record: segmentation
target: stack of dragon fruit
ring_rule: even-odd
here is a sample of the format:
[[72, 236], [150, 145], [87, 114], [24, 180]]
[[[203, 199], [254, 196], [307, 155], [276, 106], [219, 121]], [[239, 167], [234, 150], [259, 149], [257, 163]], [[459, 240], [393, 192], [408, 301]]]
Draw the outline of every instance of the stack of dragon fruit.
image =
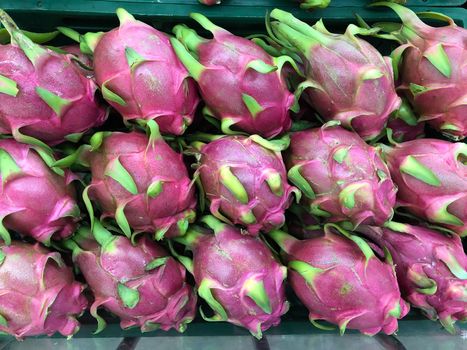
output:
[[[168, 34], [138, 20], [122, 8], [117, 10], [120, 26], [107, 32], [79, 33], [67, 27], [58, 30], [79, 44], [57, 48], [40, 44], [41, 36], [21, 31], [5, 11], [0, 10], [0, 20], [12, 39], [0, 48], [0, 331], [18, 337], [59, 333], [70, 337], [80, 329], [79, 316], [88, 311], [96, 320], [97, 333], [115, 316], [122, 328], [137, 327], [143, 332], [174, 329], [182, 333], [198, 314], [199, 320], [228, 322], [246, 329], [259, 339], [268, 328], [278, 325], [289, 308], [307, 308], [310, 323], [320, 328], [355, 329], [366, 335], [393, 334], [411, 307], [455, 334], [457, 322], [467, 321], [467, 258], [460, 238], [467, 235], [467, 146], [462, 141], [467, 133], [467, 31], [443, 15], [431, 14], [431, 18], [447, 21], [446, 26], [430, 27], [408, 8], [384, 1], [373, 6], [389, 7], [402, 19], [402, 24], [350, 24], [343, 35], [329, 32], [324, 19], [310, 25], [277, 8], [267, 16], [266, 35], [248, 39], [234, 35], [196, 12], [190, 17], [212, 35], [207, 39], [185, 24], [178, 24]], [[384, 56], [363, 37], [396, 42], [391, 56]], [[302, 304], [288, 304], [285, 286], [287, 282]]]

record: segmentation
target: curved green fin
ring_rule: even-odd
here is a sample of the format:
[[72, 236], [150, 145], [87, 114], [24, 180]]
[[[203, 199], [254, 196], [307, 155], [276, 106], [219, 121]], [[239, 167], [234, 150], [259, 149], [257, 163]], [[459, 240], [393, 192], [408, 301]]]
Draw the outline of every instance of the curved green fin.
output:
[[218, 219], [212, 215], [208, 215], [204, 216], [199, 220], [208, 226], [216, 233], [218, 233], [222, 231], [226, 226], [226, 224], [222, 222]]
[[335, 330], [335, 327], [323, 325], [317, 322], [316, 320], [309, 318], [309, 319], [313, 326], [317, 328], [322, 330], [329, 331]]
[[409, 102], [404, 98], [403, 100], [402, 98], [402, 103], [399, 109], [396, 113], [396, 118], [401, 119], [407, 124], [413, 126], [417, 125], [418, 123], [417, 116], [416, 118], [415, 114], [410, 106]]
[[259, 281], [253, 277], [244, 282], [243, 288], [246, 290], [246, 295], [252, 299], [257, 305], [260, 308], [267, 314], [271, 314], [272, 310], [270, 301], [265, 288], [264, 283], [262, 280]]
[[375, 257], [375, 255], [373, 251], [366, 241], [360, 237], [354, 235], [350, 235], [350, 239], [355, 243], [356, 243], [364, 255], [366, 259], [366, 264], [371, 258]]
[[451, 334], [454, 335], [456, 334], [455, 321], [451, 316], [447, 316], [443, 318], [440, 318], [440, 322], [445, 329]]
[[205, 66], [204, 66], [193, 57], [183, 45], [180, 41], [175, 38], [170, 38], [170, 41], [175, 52], [178, 57], [194, 79], [198, 81], [201, 75], [206, 68]]
[[199, 13], [192, 13], [191, 12], [190, 17], [200, 24], [203, 28], [209, 31], [214, 34], [220, 31], [224, 32], [228, 32], [226, 30], [216, 25], [212, 22], [205, 16]]
[[301, 175], [300, 171], [301, 165], [294, 165], [288, 172], [288, 177], [290, 181], [302, 191], [305, 195], [307, 197], [311, 199], [315, 199], [317, 197], [316, 196], [312, 188], [306, 179]]
[[96, 319], [97, 323], [97, 329], [92, 333], [95, 335], [100, 333], [106, 326], [106, 321], [99, 315], [97, 311], [97, 307], [95, 307], [93, 306], [95, 305], [91, 306], [90, 311], [91, 315]]
[[289, 146], [290, 142], [290, 138], [289, 135], [285, 135], [278, 139], [272, 140], [267, 140], [262, 137], [259, 135], [252, 135], [248, 138], [261, 146], [275, 152], [280, 152], [286, 150]]
[[424, 18], [438, 20], [446, 22], [451, 26], [457, 26], [452, 18], [448, 16], [441, 13], [433, 12], [417, 12], [418, 17], [420, 18]]
[[[47, 42], [52, 40], [58, 35], [59, 31], [45, 32], [38, 33], [36, 32], [32, 32], [24, 30], [21, 30], [23, 34], [33, 41], [34, 43], [39, 44], [43, 44]], [[8, 32], [5, 28], [1, 28], [0, 31], [0, 44], [7, 44], [9, 43], [11, 38], [9, 33]]]
[[409, 89], [414, 96], [416, 96], [420, 94], [422, 94], [428, 91], [429, 89], [423, 86], [417, 84], [411, 83], [409, 85]]
[[105, 228], [99, 220], [95, 220], [93, 227], [91, 230], [93, 236], [102, 248], [103, 247], [107, 246], [111, 241], [115, 239], [115, 238], [112, 233]]
[[437, 187], [441, 186], [441, 182], [435, 174], [430, 169], [426, 167], [422, 164], [414, 157], [409, 155], [405, 159], [400, 166], [400, 171], [409, 175], [429, 185]]
[[307, 263], [302, 261], [295, 260], [289, 262], [288, 267], [293, 270], [300, 274], [310, 286], [314, 286], [314, 280], [318, 275], [324, 271], [325, 270], [319, 269], [321, 268], [316, 268]]
[[94, 212], [93, 208], [92, 203], [89, 197], [89, 190], [91, 186], [92, 185], [88, 185], [83, 191], [82, 195], [83, 201], [88, 212], [89, 218], [90, 218], [91, 230], [95, 229], [94, 228]]
[[355, 195], [358, 191], [366, 186], [366, 184], [358, 183], [353, 183], [355, 184], [350, 184], [345, 187], [339, 194], [339, 200], [345, 207], [349, 209], [353, 209], [355, 207], [356, 203], [355, 199]]
[[137, 186], [133, 178], [128, 171], [124, 168], [117, 156], [106, 168], [105, 175], [110, 177], [116, 181], [129, 192], [135, 196], [138, 192]]
[[129, 47], [126, 47], [125, 50], [125, 54], [127, 61], [128, 64], [131, 70], [135, 68], [141, 63], [147, 60], [144, 58], [136, 52], [133, 48]]
[[443, 47], [442, 42], [432, 46], [427, 50], [425, 51], [424, 55], [437, 70], [446, 77], [450, 79], [452, 72], [452, 66], [449, 58]]
[[300, 110], [300, 106], [299, 101], [302, 94], [306, 89], [311, 88], [323, 91], [323, 87], [318, 83], [314, 81], [310, 80], [305, 80], [298, 85], [294, 93], [295, 100], [294, 103], [290, 109], [297, 114]]
[[257, 102], [255, 98], [250, 95], [243, 93], [242, 96], [242, 100], [252, 116], [254, 118], [265, 109]]
[[119, 205], [116, 210], [115, 213], [115, 219], [117, 223], [125, 235], [129, 238], [131, 237], [131, 229], [127, 219], [125, 213], [124, 214], [125, 205]]
[[393, 309], [390, 310], [388, 314], [393, 317], [397, 318], [398, 320], [401, 316], [401, 311], [402, 313], [401, 304], [400, 306], [401, 301], [397, 301], [396, 304]]
[[148, 271], [152, 270], [158, 267], [162, 266], [166, 264], [169, 257], [162, 257], [154, 259], [145, 266], [145, 270]]
[[70, 28], [66, 27], [58, 26], [60, 27], [57, 27], [58, 32], [59, 32], [69, 38], [78, 43], [80, 42], [81, 37], [80, 33]]
[[4, 259], [5, 261], [6, 256], [4, 252], [0, 249], [0, 265], [3, 264]]
[[198, 35], [196, 31], [183, 24], [179, 24], [174, 27], [172, 31], [177, 39], [183, 43], [188, 50], [195, 52], [197, 52], [200, 45], [207, 42], [207, 40]]
[[173, 243], [169, 240], [168, 241], [168, 246], [171, 253], [192, 275], [193, 273], [193, 261], [189, 258], [185, 256], [179, 254], [175, 251], [173, 247]]
[[283, 56], [275, 57], [273, 58], [274, 62], [278, 69], [277, 69], [280, 75], [281, 72], [283, 67], [286, 63], [289, 63], [297, 74], [302, 77], [304, 78], [306, 76], [301, 71], [298, 66], [294, 59], [289, 56], [285, 55], [281, 55]]
[[11, 243], [11, 237], [7, 229], [4, 227], [3, 222], [5, 215], [4, 217], [0, 217], [0, 237], [4, 242], [6, 245], [10, 245]]
[[162, 191], [163, 186], [163, 182], [160, 180], [156, 180], [150, 184], [147, 190], [147, 195], [152, 198], [156, 198]]
[[170, 226], [166, 226], [161, 228], [160, 228], [156, 230], [154, 237], [155, 237], [155, 240], [159, 241], [163, 239], [167, 231], [169, 230]]
[[278, 70], [278, 66], [272, 65], [266, 63], [262, 60], [258, 59], [250, 61], [247, 65], [245, 69], [252, 69], [258, 72], [263, 74], [267, 74], [275, 71]]
[[150, 121], [140, 121], [140, 123], [146, 127], [147, 132], [149, 135], [149, 143], [150, 145], [154, 145], [155, 141], [162, 138], [158, 124], [153, 120], [148, 120]]
[[220, 169], [220, 181], [234, 196], [237, 200], [243, 204], [247, 204], [249, 200], [248, 199], [248, 195], [245, 189], [240, 181], [232, 172], [229, 166], [222, 166]]
[[280, 173], [279, 173], [275, 171], [269, 171], [266, 177], [266, 182], [273, 193], [277, 196], [282, 196], [284, 192], [283, 189], [284, 191], [282, 180]]
[[414, 269], [409, 268], [407, 272], [408, 277], [414, 284], [418, 286], [417, 291], [423, 294], [428, 295], [434, 295], [437, 291], [437, 284], [434, 280], [429, 278], [425, 275], [420, 274], [413, 270]]
[[344, 148], [339, 148], [333, 155], [333, 159], [340, 164], [342, 164], [346, 157], [347, 157], [350, 147], [342, 147]]
[[81, 52], [88, 55], [92, 55], [95, 49], [101, 38], [105, 33], [103, 32], [91, 33], [93, 32], [88, 32], [81, 36], [80, 41], [80, 48]]
[[72, 104], [72, 100], [65, 99], [55, 94], [50, 91], [39, 86], [37, 86], [35, 90], [39, 96], [55, 113], [60, 118], [63, 112], [68, 106]]
[[257, 220], [255, 216], [251, 210], [249, 210], [241, 214], [240, 218], [243, 223], [247, 225], [249, 225], [253, 224], [257, 222]]
[[[454, 276], [461, 280], [467, 280], [467, 272], [466, 270], [452, 254], [447, 250], [446, 246], [442, 246], [441, 248], [438, 248], [437, 254], [439, 257], [445, 264]], [[445, 251], [440, 251], [441, 249]]]
[[137, 306], [138, 303], [140, 298], [139, 293], [137, 290], [130, 288], [121, 283], [119, 283], [117, 288], [118, 294], [123, 303], [124, 306], [128, 308], [132, 309]]
[[339, 322], [339, 332], [341, 336], [344, 335], [348, 324], [350, 322], [351, 318], [347, 319], [341, 322]]
[[453, 200], [444, 202], [443, 205], [440, 205], [438, 210], [434, 213], [432, 220], [433, 221], [440, 223], [457, 226], [461, 226], [465, 224], [462, 220], [456, 216], [450, 213], [449, 213], [448, 209], [450, 204], [456, 200], [454, 198]]
[[384, 76], [384, 73], [380, 70], [376, 68], [369, 68], [371, 69], [366, 69], [361, 75], [361, 79], [364, 80], [375, 80], [380, 78]]
[[116, 11], [116, 13], [120, 23], [120, 25], [122, 25], [129, 22], [136, 21], [136, 20], [133, 15], [132, 15], [127, 11], [123, 8], [117, 8]]
[[108, 81], [107, 81], [102, 84], [101, 89], [102, 94], [105, 100], [112, 102], [113, 102], [122, 106], [126, 106], [127, 104], [125, 100], [107, 87]]
[[110, 134], [109, 132], [105, 132], [101, 131], [99, 132], [98, 132], [93, 135], [92, 136], [90, 140], [90, 144], [92, 151], [94, 151], [98, 150], [101, 146], [104, 139], [104, 138]]
[[14, 97], [16, 97], [19, 91], [17, 84], [17, 82], [5, 76], [0, 74], [0, 93], [1, 93]]
[[226, 117], [221, 119], [221, 129], [223, 133], [227, 135], [238, 134], [239, 132], [232, 130], [230, 127], [236, 124], [237, 122], [235, 119]]
[[198, 294], [202, 297], [215, 312], [220, 318], [222, 320], [227, 320], [228, 318], [227, 314], [224, 308], [223, 307], [214, 297], [211, 290], [212, 283], [209, 279], [205, 278], [204, 278], [199, 286], [198, 290]]
[[66, 135], [64, 138], [68, 141], [72, 142], [73, 143], [78, 143], [82, 137], [84, 133], [85, 132], [77, 132], [79, 133], [74, 133]]
[[290, 250], [294, 244], [298, 242], [298, 239], [280, 230], [272, 230], [268, 235], [271, 239], [275, 241], [284, 252], [289, 253]]
[[11, 175], [19, 174], [22, 172], [21, 169], [15, 161], [7, 151], [1, 148], [0, 149], [0, 173], [3, 185]]

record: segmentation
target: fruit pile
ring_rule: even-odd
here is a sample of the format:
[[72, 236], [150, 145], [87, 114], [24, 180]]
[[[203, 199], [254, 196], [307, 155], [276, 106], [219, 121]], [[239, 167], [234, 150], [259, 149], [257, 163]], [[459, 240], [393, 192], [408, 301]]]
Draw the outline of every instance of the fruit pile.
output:
[[[122, 8], [117, 10], [120, 26], [108, 32], [80, 34], [68, 28], [58, 28], [80, 46], [55, 47], [40, 45], [35, 34], [21, 31], [6, 13], [0, 9], [0, 20], [12, 38], [0, 50], [0, 330], [16, 337], [59, 333], [68, 337], [80, 330], [77, 318], [88, 309], [101, 332], [106, 323], [102, 309], [119, 318], [121, 328], [138, 327], [144, 332], [158, 329], [183, 331], [198, 313], [206, 321], [226, 321], [245, 328], [258, 338], [269, 328], [278, 325], [289, 307], [284, 288], [287, 282], [308, 312], [311, 323], [321, 328], [355, 329], [367, 335], [394, 333], [412, 305], [454, 334], [456, 321], [467, 321], [467, 258], [460, 238], [467, 235], [467, 145], [461, 141], [467, 135], [467, 31], [445, 16], [431, 13], [429, 17], [449, 21], [444, 27], [429, 27], [410, 10], [396, 3], [375, 3], [395, 10], [403, 24], [367, 24], [359, 17], [359, 26], [350, 24], [344, 34], [329, 33], [323, 21], [310, 25], [277, 8], [267, 15], [266, 34], [248, 39], [236, 36], [196, 12], [190, 16], [212, 36], [204, 37], [185, 24], [176, 25], [170, 35], [137, 20]], [[362, 36], [400, 42], [390, 57], [385, 57]]]

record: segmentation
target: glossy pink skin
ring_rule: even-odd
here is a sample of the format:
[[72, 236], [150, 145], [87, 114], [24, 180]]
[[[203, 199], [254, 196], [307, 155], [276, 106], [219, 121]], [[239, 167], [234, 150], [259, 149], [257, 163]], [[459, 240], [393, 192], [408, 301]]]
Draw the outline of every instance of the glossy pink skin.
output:
[[[186, 127], [192, 123], [199, 100], [195, 83], [189, 76], [185, 68], [178, 59], [173, 50], [167, 35], [142, 22], [134, 20], [125, 23], [103, 35], [95, 48], [93, 58], [96, 81], [101, 88], [106, 81], [108, 88], [119, 96], [126, 102], [125, 106], [109, 100], [106, 101], [119, 112], [125, 121], [142, 119], [147, 120], [155, 119], [162, 133], [180, 135], [184, 133]], [[131, 69], [125, 54], [125, 48], [131, 48], [146, 60]]]
[[[303, 196], [303, 204], [313, 207], [317, 206], [331, 215], [326, 220], [332, 222], [349, 221], [356, 226], [360, 224], [371, 223], [379, 225], [387, 221], [392, 215], [396, 199], [396, 189], [390, 178], [388, 168], [383, 162], [377, 149], [366, 144], [356, 133], [348, 131], [340, 127], [325, 127], [293, 133], [291, 137], [291, 142], [286, 159], [288, 170], [296, 165], [301, 165], [300, 173], [311, 186], [316, 196], [314, 199]], [[355, 192], [355, 204], [354, 208], [349, 208], [339, 199], [339, 195], [347, 186], [360, 184], [364, 186]], [[333, 158], [339, 150], [350, 148], [342, 164]], [[386, 176], [382, 181], [378, 175], [378, 171]]]
[[[390, 170], [392, 179], [398, 188], [397, 199], [397, 204], [423, 219], [445, 226], [463, 236], [467, 235], [467, 166], [462, 164], [462, 155], [458, 155], [458, 160], [455, 155], [464, 148], [463, 154], [465, 158], [465, 144], [432, 139], [420, 139], [399, 144], [392, 148], [387, 149], [384, 156]], [[432, 172], [440, 182], [440, 186], [434, 186], [420, 180], [400, 170], [401, 166], [408, 156], [412, 156], [417, 161]], [[446, 204], [449, 213], [457, 217], [463, 224], [454, 225], [444, 221], [444, 217], [438, 213]]]
[[[285, 297], [284, 278], [285, 268], [277, 262], [265, 244], [259, 238], [244, 235], [236, 228], [226, 225], [223, 230], [215, 234], [204, 235], [198, 240], [193, 249], [193, 270], [196, 283], [199, 287], [204, 279], [212, 281], [211, 291], [213, 296], [224, 308], [228, 316], [228, 322], [245, 327], [253, 333], [258, 332], [258, 324], [260, 324], [262, 332], [280, 323], [280, 317], [288, 311], [288, 304]], [[270, 314], [265, 313], [242, 289], [245, 281], [253, 277], [262, 280], [270, 302], [271, 310]]]
[[82, 284], [75, 281], [71, 269], [65, 265], [59, 253], [50, 251], [38, 244], [33, 245], [15, 241], [9, 246], [1, 245], [0, 249], [6, 257], [0, 265], [0, 314], [7, 320], [7, 325], [0, 325], [0, 330], [14, 336], [19, 339], [26, 336], [45, 335], [50, 336], [57, 332], [65, 336], [71, 336], [79, 330], [79, 322], [75, 319], [82, 314], [87, 307], [88, 303], [82, 292], [84, 288]]
[[[365, 139], [371, 139], [377, 137], [385, 127], [391, 113], [399, 108], [401, 101], [395, 91], [392, 66], [390, 59], [382, 56], [372, 45], [362, 39], [354, 38], [358, 44], [343, 35], [332, 34], [328, 35], [332, 41], [325, 47], [321, 45], [314, 46], [306, 56], [308, 62], [307, 76], [317, 83], [323, 89], [309, 88], [304, 91], [308, 100], [319, 114], [326, 120], [339, 120], [344, 128], [352, 129]], [[363, 80], [361, 74], [370, 69], [377, 69], [384, 75], [377, 79]]]
[[397, 142], [404, 142], [413, 140], [424, 136], [425, 122], [420, 122], [415, 125], [410, 125], [406, 123], [403, 119], [397, 118], [390, 118], [387, 125], [387, 128], [392, 130], [393, 134], [392, 133], [392, 138]]
[[[20, 49], [11, 45], [0, 45], [0, 74], [16, 82], [19, 91], [16, 97], [5, 94], [0, 94], [0, 134], [12, 134], [16, 137], [17, 132], [39, 139], [50, 145], [55, 145], [65, 141], [69, 134], [82, 133], [102, 124], [107, 119], [107, 112], [105, 107], [98, 104], [95, 95], [97, 87], [93, 80], [85, 76], [77, 65], [70, 60], [70, 56], [47, 50], [47, 54], [40, 57], [34, 66]], [[65, 99], [72, 100], [71, 104], [64, 108], [60, 116], [55, 113], [39, 96], [35, 91], [36, 87], [41, 87]]]
[[303, 276], [289, 267], [288, 279], [295, 293], [310, 312], [309, 316], [310, 320], [324, 320], [340, 326], [347, 321], [346, 329], [356, 329], [365, 334], [373, 335], [381, 331], [387, 334], [392, 334], [397, 330], [398, 326], [397, 318], [387, 314], [399, 304], [401, 308], [400, 318], [404, 317], [409, 311], [408, 305], [402, 300], [394, 271], [391, 265], [384, 263], [374, 256], [366, 263], [365, 256], [355, 243], [345, 237], [328, 232], [325, 236], [295, 242], [288, 250], [286, 257], [287, 261], [301, 261], [324, 271], [318, 273], [313, 280], [313, 286], [307, 283]]
[[[410, 100], [416, 110], [421, 116], [422, 121], [427, 121], [435, 129], [459, 140], [467, 137], [467, 106], [465, 102], [465, 93], [467, 89], [467, 30], [463, 28], [450, 26], [437, 28], [428, 26], [418, 23], [418, 36], [411, 32], [408, 47], [404, 52], [399, 74], [401, 84], [400, 88]], [[450, 78], [444, 75], [423, 55], [437, 44], [441, 44], [449, 59], [452, 71]], [[410, 83], [422, 86], [430, 90], [422, 94], [414, 95], [409, 91]], [[457, 130], [442, 129], [444, 124], [450, 124], [455, 126]]]
[[74, 186], [70, 183], [76, 178], [68, 169], [63, 177], [55, 173], [43, 160], [31, 146], [19, 143], [12, 139], [2, 139], [0, 143], [0, 150], [6, 151], [20, 169], [20, 173], [13, 174], [4, 179], [0, 177], [0, 183], [4, 183], [0, 188], [0, 218], [4, 218], [3, 223], [6, 229], [15, 231], [23, 235], [31, 237], [40, 242], [47, 243], [52, 239], [60, 239], [68, 237], [74, 232], [79, 216], [79, 210], [77, 206]]
[[[362, 232], [382, 246], [386, 247], [391, 254], [395, 264], [398, 281], [404, 298], [414, 306], [422, 309], [429, 318], [434, 320], [439, 319], [444, 320], [449, 318], [454, 321], [467, 319], [467, 302], [465, 298], [467, 294], [467, 280], [456, 277], [445, 262], [455, 259], [463, 270], [467, 271], [467, 258], [463, 250], [462, 243], [458, 236], [449, 236], [442, 233], [419, 226], [405, 225], [407, 228], [406, 232], [398, 232], [387, 228], [365, 227]], [[435, 294], [429, 295], [420, 292], [420, 287], [411, 277], [412, 271], [436, 282], [437, 286]]]
[[[288, 131], [292, 125], [289, 110], [294, 102], [294, 96], [288, 91], [286, 83], [280, 72], [276, 71], [271, 73], [265, 74], [246, 68], [249, 63], [255, 60], [261, 60], [270, 65], [274, 65], [273, 58], [257, 45], [249, 40], [234, 35], [223, 29], [218, 29], [214, 34], [214, 38], [199, 45], [197, 51], [200, 63], [206, 67], [199, 78], [198, 82], [203, 99], [216, 118], [221, 119], [227, 118], [235, 121], [232, 129], [239, 129], [250, 134], [258, 134], [266, 138], [270, 138]], [[254, 98], [263, 109], [263, 110], [254, 116], [250, 113], [242, 99], [242, 94], [247, 94]]]
[[[97, 201], [102, 208], [104, 217], [114, 217], [117, 207], [126, 203], [124, 212], [131, 228], [138, 232], [149, 232], [153, 233], [160, 229], [167, 228], [166, 237], [172, 237], [180, 234], [177, 224], [178, 221], [190, 215], [194, 217], [196, 202], [194, 189], [181, 155], [172, 150], [161, 137], [155, 140], [153, 148], [149, 144], [149, 139], [145, 134], [137, 132], [123, 133], [115, 132], [105, 138], [101, 146], [97, 151], [90, 153], [89, 157], [92, 176], [89, 193], [91, 199]], [[137, 186], [138, 192], [135, 196], [127, 190], [110, 176], [105, 175], [106, 170], [111, 169], [112, 163], [117, 157], [123, 167], [129, 172]], [[148, 186], [158, 179], [163, 182], [161, 193], [154, 198], [148, 197], [147, 192]]]
[[[202, 148], [199, 170], [200, 178], [207, 197], [210, 202], [210, 210], [215, 216], [219, 211], [233, 223], [245, 226], [249, 234], [256, 235], [261, 231], [266, 232], [282, 226], [285, 221], [284, 212], [290, 205], [292, 201], [292, 192], [296, 189], [288, 184], [285, 166], [280, 153], [266, 149], [249, 138], [244, 136], [227, 136], [211, 142]], [[242, 204], [221, 182], [220, 171], [221, 166], [230, 166], [230, 170], [240, 181], [248, 194], [249, 203]], [[273, 193], [265, 180], [268, 170], [278, 172], [282, 180], [283, 194], [279, 196]], [[252, 224], [245, 224], [240, 217], [250, 209], [256, 218], [256, 222]]]
[[[160, 324], [160, 329], [167, 331], [172, 328], [179, 330], [185, 322], [189, 322], [195, 317], [196, 303], [196, 295], [193, 290], [185, 281], [186, 270], [160, 246], [151, 240], [146, 234], [137, 239], [135, 245], [131, 244], [130, 240], [121, 236], [115, 236], [114, 240], [102, 247], [97, 244], [93, 247], [89, 246], [85, 249], [74, 255], [74, 260], [82, 272], [93, 294], [95, 299], [91, 307], [91, 313], [97, 313], [97, 307], [103, 307], [120, 318], [120, 324], [123, 329], [134, 326], [140, 327], [143, 332], [151, 330], [154, 323]], [[118, 294], [118, 286], [119, 282], [139, 292], [139, 301], [134, 308], [125, 307]], [[144, 269], [153, 260], [162, 257], [169, 257], [164, 265], [148, 271]]]

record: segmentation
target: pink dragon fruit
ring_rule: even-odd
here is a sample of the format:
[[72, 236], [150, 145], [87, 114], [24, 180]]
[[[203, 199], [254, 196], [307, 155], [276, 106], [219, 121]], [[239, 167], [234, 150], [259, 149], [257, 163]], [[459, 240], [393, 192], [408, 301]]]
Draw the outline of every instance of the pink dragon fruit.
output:
[[353, 130], [366, 140], [372, 139], [378, 136], [383, 130], [391, 113], [399, 108], [401, 101], [395, 91], [391, 61], [389, 57], [384, 57], [372, 46], [367, 42], [356, 37], [355, 34], [372, 34], [372, 31], [350, 25], [344, 35], [330, 33], [324, 26], [323, 22], [319, 21], [312, 27], [297, 19], [289, 13], [275, 8], [269, 16], [276, 20], [270, 23], [269, 30], [271, 36], [284, 45], [302, 54], [306, 59], [306, 70], [307, 80], [300, 84], [295, 94], [300, 95], [303, 91], [318, 113], [326, 120], [337, 120], [346, 128]]
[[460, 238], [455, 235], [450, 236], [426, 228], [392, 222], [384, 228], [370, 227], [362, 227], [360, 231], [381, 246], [389, 250], [395, 263], [397, 276], [403, 296], [414, 306], [422, 309], [427, 316], [433, 320], [439, 319], [443, 326], [451, 333], [455, 333], [454, 323], [458, 320], [467, 322], [467, 258], [464, 252]]
[[289, 111], [294, 103], [294, 96], [288, 91], [286, 82], [281, 72], [283, 64], [292, 60], [286, 56], [272, 57], [258, 45], [244, 38], [236, 36], [214, 24], [201, 14], [194, 13], [190, 16], [213, 35], [213, 39], [208, 40], [198, 36], [196, 32], [184, 25], [176, 25], [173, 30], [178, 40], [171, 39], [172, 44], [178, 56], [190, 73], [193, 78], [198, 82], [202, 96], [207, 106], [203, 111], [207, 117], [221, 120], [222, 131], [226, 134], [236, 133], [230, 127], [252, 134], [258, 134], [267, 138], [273, 137], [289, 130], [291, 123]]
[[98, 104], [95, 94], [97, 88], [92, 79], [84, 75], [81, 69], [72, 61], [72, 56], [59, 54], [49, 49], [34, 43], [20, 31], [14, 22], [4, 11], [0, 10], [0, 20], [10, 33], [13, 39], [12, 45], [0, 45], [0, 133], [11, 134], [20, 142], [37, 143], [37, 139], [53, 146], [66, 140], [75, 141], [86, 131], [103, 123], [107, 117], [107, 110]]
[[106, 33], [89, 33], [82, 36], [68, 28], [59, 28], [63, 33], [80, 42], [82, 51], [93, 55], [94, 68], [96, 80], [106, 101], [120, 113], [125, 121], [140, 120], [154, 120], [158, 123], [162, 133], [181, 135], [192, 122], [199, 99], [195, 83], [189, 76], [186, 70], [177, 58], [170, 44], [168, 36], [147, 24], [137, 20], [123, 8], [118, 8], [116, 12], [120, 22], [120, 26]]
[[120, 324], [123, 329], [135, 326], [140, 327], [141, 331], [145, 332], [157, 329], [168, 330], [172, 328], [182, 332], [186, 329], [186, 325], [191, 322], [195, 315], [196, 303], [196, 295], [191, 287], [185, 282], [186, 270], [160, 246], [154, 242], [145, 234], [136, 239], [135, 245], [126, 237], [113, 235], [97, 222], [94, 226], [94, 241], [89, 229], [84, 228], [71, 240], [66, 241], [66, 245], [73, 250], [73, 260], [83, 274], [87, 283], [94, 294], [94, 301], [90, 309], [91, 313], [98, 321], [97, 334], [105, 327], [105, 320], [99, 316], [97, 311], [100, 306], [120, 317]]
[[201, 4], [209, 6], [218, 5], [221, 3], [221, 0], [199, 0], [199, 1]]
[[259, 238], [245, 235], [238, 229], [222, 223], [212, 216], [208, 216], [201, 218], [215, 233], [204, 234], [195, 229], [190, 229], [184, 237], [175, 239], [189, 246], [193, 253], [193, 261], [186, 257], [179, 257], [188, 269], [194, 276], [198, 289], [199, 296], [205, 300], [215, 313], [212, 317], [208, 317], [200, 310], [202, 317], [209, 321], [226, 321], [246, 328], [257, 338], [262, 338], [262, 332], [280, 323], [280, 317], [288, 311], [289, 305], [285, 298], [284, 283], [286, 276], [286, 268], [276, 261], [269, 249]]
[[249, 136], [228, 136], [219, 138], [205, 145], [200, 146], [199, 165], [197, 172], [210, 204], [210, 210], [213, 215], [226, 222], [245, 226], [250, 234], [256, 235], [261, 231], [268, 231], [282, 226], [285, 220], [284, 213], [286, 208], [291, 204], [293, 191], [299, 196], [299, 191], [287, 183], [287, 175], [280, 151], [287, 146], [281, 144], [281, 140], [273, 141], [268, 141], [257, 135]]
[[384, 147], [384, 156], [389, 168], [393, 181], [398, 186], [397, 201], [398, 205], [425, 220], [447, 227], [462, 236], [467, 236], [467, 167], [465, 163], [467, 155], [467, 145], [463, 143], [453, 143], [446, 141], [431, 139], [420, 139], [398, 144], [392, 148]]
[[342, 335], [346, 329], [356, 329], [367, 335], [373, 335], [381, 331], [387, 334], [393, 334], [398, 328], [397, 320], [403, 317], [409, 312], [409, 307], [401, 297], [393, 266], [388, 263], [384, 263], [375, 256], [371, 248], [362, 238], [345, 233], [347, 237], [334, 233], [327, 226], [324, 236], [305, 240], [298, 240], [281, 231], [274, 231], [269, 234], [280, 246], [284, 250], [289, 272], [288, 279], [295, 293], [308, 309], [310, 322], [320, 328], [324, 327], [316, 323], [322, 320], [338, 325]]
[[378, 149], [368, 145], [355, 133], [344, 129], [333, 122], [329, 122], [322, 127], [294, 133], [291, 137], [291, 144], [286, 157], [286, 162], [289, 170], [288, 177], [305, 195], [303, 202], [311, 213], [333, 222], [348, 221], [355, 226], [362, 224], [368, 224], [381, 225], [392, 217], [396, 198], [396, 189], [390, 177], [388, 168], [381, 159]]
[[[90, 167], [92, 176], [92, 180], [88, 187], [84, 190], [83, 197], [92, 218], [93, 210], [90, 200], [94, 200], [102, 210], [102, 218], [114, 218], [122, 230], [130, 238], [132, 228], [135, 234], [145, 232], [152, 232], [159, 241], [164, 237], [171, 237], [182, 235], [186, 232], [189, 223], [194, 221], [196, 202], [194, 189], [181, 155], [173, 150], [161, 137], [157, 125], [154, 121], [149, 121], [148, 126], [150, 135], [135, 131], [129, 133], [113, 132], [97, 132], [91, 139], [91, 145], [82, 147], [77, 153], [81, 153], [81, 162]], [[67, 158], [57, 163], [61, 166], [68, 166]], [[74, 160], [75, 155], [71, 155], [69, 160]]]
[[302, 239], [308, 239], [321, 236], [323, 235], [323, 230], [321, 226], [320, 220], [315, 216], [309, 213], [307, 209], [303, 205], [294, 204], [287, 210], [286, 222], [287, 232], [297, 238]]
[[61, 239], [73, 234], [80, 212], [75, 199], [75, 192], [72, 184], [69, 183], [76, 178], [67, 170], [63, 171], [55, 168], [51, 168], [54, 159], [45, 151], [35, 147], [19, 143], [12, 139], [2, 139], [0, 145], [0, 235], [7, 245], [11, 242], [8, 230], [13, 230], [23, 235], [32, 237], [36, 240], [49, 245], [50, 239]]
[[14, 242], [8, 246], [0, 244], [0, 331], [14, 336], [19, 339], [26, 336], [45, 335], [51, 335], [58, 331], [65, 336], [71, 336], [79, 330], [79, 322], [75, 319], [82, 314], [88, 305], [87, 301], [82, 293], [84, 286], [74, 280], [71, 268], [67, 267], [58, 252], [51, 252], [38, 244], [33, 245], [20, 242]]
[[400, 88], [410, 100], [423, 121], [427, 121], [431, 126], [445, 135], [455, 140], [461, 140], [467, 136], [467, 105], [466, 101], [467, 81], [467, 71], [465, 67], [467, 63], [467, 30], [455, 25], [454, 21], [444, 15], [430, 13], [430, 18], [437, 18], [448, 21], [449, 25], [444, 27], [431, 27], [422, 22], [413, 11], [403, 6], [386, 2], [380, 2], [373, 5], [390, 7], [401, 17], [403, 24], [400, 29], [392, 35], [404, 44], [393, 52], [395, 72], [401, 83]]

